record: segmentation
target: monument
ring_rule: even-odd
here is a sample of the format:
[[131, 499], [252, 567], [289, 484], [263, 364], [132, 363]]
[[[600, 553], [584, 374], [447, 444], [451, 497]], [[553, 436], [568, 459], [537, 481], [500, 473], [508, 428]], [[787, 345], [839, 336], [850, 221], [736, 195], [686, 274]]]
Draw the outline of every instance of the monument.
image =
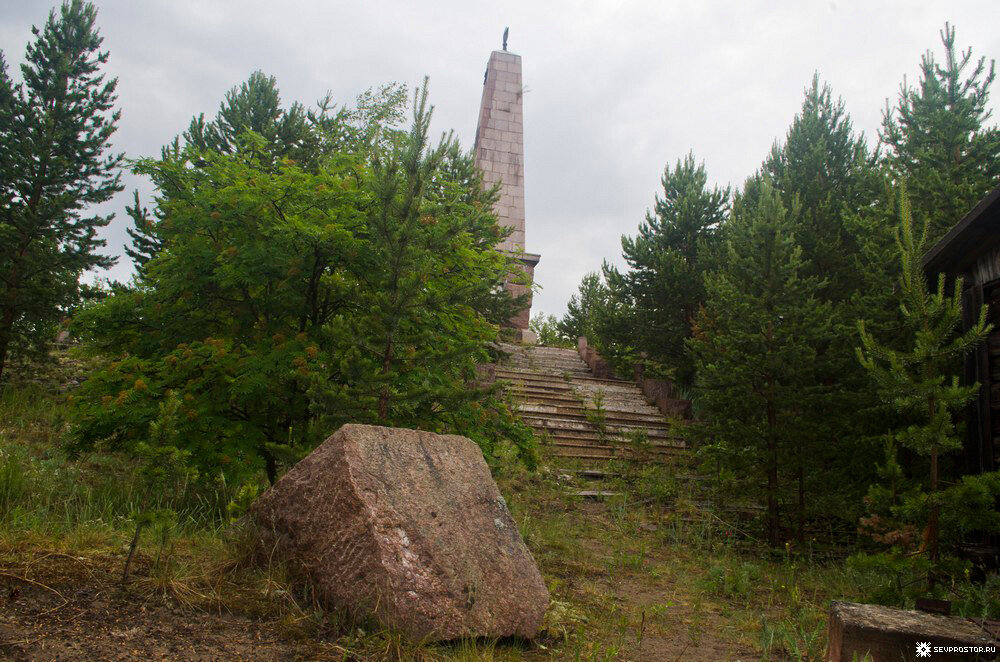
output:
[[500, 185], [500, 197], [493, 209], [501, 225], [512, 229], [511, 234], [498, 245], [499, 249], [517, 257], [529, 279], [529, 284], [520, 283], [512, 276], [504, 286], [514, 296], [529, 295], [528, 306], [507, 322], [506, 326], [515, 330], [515, 336], [520, 342], [533, 343], [536, 339], [534, 333], [529, 330], [531, 284], [534, 268], [540, 260], [540, 255], [525, 252], [525, 234], [523, 121], [521, 57], [506, 50], [508, 29], [504, 29], [503, 50], [492, 52], [487, 65], [474, 149], [476, 164], [484, 174], [484, 186]]

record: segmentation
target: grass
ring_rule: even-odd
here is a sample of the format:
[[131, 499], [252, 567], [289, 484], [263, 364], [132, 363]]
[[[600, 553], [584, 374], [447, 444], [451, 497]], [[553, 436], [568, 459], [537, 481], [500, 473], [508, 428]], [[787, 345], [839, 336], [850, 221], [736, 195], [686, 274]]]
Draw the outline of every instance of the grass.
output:
[[[253, 541], [230, 527], [226, 506], [237, 497], [235, 489], [217, 485], [215, 492], [196, 494], [179, 506], [177, 520], [145, 530], [131, 584], [123, 589], [116, 584], [134, 526], [132, 518], [140, 499], [129, 458], [99, 453], [71, 459], [60, 450], [67, 431], [66, 397], [29, 384], [0, 391], [0, 571], [41, 583], [62, 594], [69, 587], [87, 586], [118, 598], [123, 605], [160, 605], [179, 610], [178, 620], [191, 623], [194, 614], [211, 613], [267, 625], [295, 656], [323, 659], [465, 660], [796, 659], [821, 659], [826, 648], [825, 625], [831, 599], [859, 600], [872, 592], [883, 578], [836, 561], [815, 562], [806, 550], [787, 549], [778, 556], [741, 534], [739, 526], [699, 507], [690, 496], [689, 467], [619, 463], [601, 488], [621, 494], [602, 503], [576, 500], [554, 469], [531, 473], [512, 465], [501, 467], [496, 478], [524, 538], [544, 574], [552, 598], [542, 634], [535, 643], [477, 640], [434, 645], [409, 642], [400, 634], [323, 609], [304, 583], [296, 580], [282, 563], [254, 554]], [[995, 583], [969, 589], [980, 593], [981, 612], [988, 611]]]

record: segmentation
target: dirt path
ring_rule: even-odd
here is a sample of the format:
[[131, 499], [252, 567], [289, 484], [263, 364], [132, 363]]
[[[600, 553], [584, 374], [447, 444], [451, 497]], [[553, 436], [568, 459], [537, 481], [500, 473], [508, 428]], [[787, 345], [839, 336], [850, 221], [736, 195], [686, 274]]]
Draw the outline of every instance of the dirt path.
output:
[[[679, 546], [663, 544], [663, 528], [648, 520], [621, 519], [607, 503], [566, 499], [566, 494], [549, 488], [521, 493], [527, 540], [549, 584], [553, 603], [546, 631], [534, 644], [480, 642], [469, 645], [412, 646], [389, 634], [337, 623], [336, 616], [313, 611], [300, 597], [296, 606], [283, 585], [220, 572], [199, 584], [158, 580], [151, 571], [150, 559], [142, 556], [135, 569], [133, 582], [125, 592], [118, 585], [124, 552], [107, 546], [101, 551], [67, 553], [50, 551], [57, 541], [35, 541], [0, 550], [0, 660], [291, 660], [295, 659], [364, 660], [598, 660], [689, 661], [757, 660], [760, 656], [732, 616], [734, 606], [701, 591], [693, 578], [705, 560]], [[197, 561], [218, 564], [220, 560], [202, 553]]]
[[[722, 614], [722, 606], [702, 599], [699, 593], [692, 591], [683, 569], [690, 559], [670, 558], [671, 549], [657, 543], [655, 526], [647, 524], [648, 530], [615, 540], [608, 535], [615, 528], [605, 503], [584, 501], [573, 505], [575, 512], [566, 513], [567, 519], [576, 523], [578, 528], [568, 527], [574, 534], [572, 560], [542, 554], [541, 563], [546, 576], [558, 578], [553, 598], [562, 599], [583, 609], [588, 616], [586, 636], [592, 639], [591, 646], [583, 651], [600, 659], [630, 660], [655, 662], [677, 660], [700, 662], [719, 662], [729, 660], [756, 660], [761, 657], [753, 648], [741, 642], [741, 635]], [[562, 651], [568, 659], [574, 659], [573, 645]]]
[[115, 584], [118, 568], [116, 562], [58, 554], [29, 557], [22, 565], [0, 567], [0, 658], [15, 660], [219, 660], [223, 659], [286, 660], [299, 656], [300, 647], [282, 639], [274, 622], [258, 622], [248, 618], [224, 614], [213, 614], [172, 606], [164, 599], [145, 599], [133, 593], [123, 593]]

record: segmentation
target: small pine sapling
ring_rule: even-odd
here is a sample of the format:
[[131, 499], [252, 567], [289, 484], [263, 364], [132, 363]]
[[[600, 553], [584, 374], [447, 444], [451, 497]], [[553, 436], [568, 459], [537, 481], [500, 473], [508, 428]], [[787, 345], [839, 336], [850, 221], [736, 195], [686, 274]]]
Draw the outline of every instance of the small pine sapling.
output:
[[960, 331], [962, 316], [961, 296], [963, 280], [957, 279], [951, 292], [947, 292], [944, 274], [939, 279], [936, 290], [930, 292], [922, 268], [921, 259], [927, 236], [926, 223], [918, 236], [914, 232], [910, 207], [904, 186], [900, 191], [900, 225], [896, 236], [901, 262], [899, 285], [901, 319], [910, 347], [900, 350], [881, 344], [860, 321], [858, 325], [862, 346], [857, 349], [858, 358], [885, 397], [911, 424], [896, 431], [894, 436], [899, 445], [929, 459], [928, 475], [929, 489], [925, 501], [927, 519], [922, 550], [926, 552], [932, 568], [929, 578], [929, 589], [934, 585], [933, 568], [939, 560], [939, 526], [940, 510], [938, 465], [940, 455], [961, 449], [961, 442], [952, 417], [978, 393], [979, 384], [961, 385], [955, 369], [963, 356], [984, 340], [991, 328], [986, 321], [986, 307], [981, 308], [976, 322], [965, 331]]
[[143, 497], [141, 506], [134, 515], [135, 529], [122, 574], [122, 587], [127, 584], [131, 565], [134, 559], [143, 529], [149, 527], [159, 527], [164, 533], [176, 522], [176, 512], [173, 507], [184, 494], [189, 483], [197, 477], [197, 471], [189, 464], [190, 452], [176, 447], [177, 429], [181, 400], [175, 393], [171, 393], [160, 406], [159, 417], [150, 424], [148, 441], [137, 444], [136, 453], [143, 460], [138, 475], [143, 487]]

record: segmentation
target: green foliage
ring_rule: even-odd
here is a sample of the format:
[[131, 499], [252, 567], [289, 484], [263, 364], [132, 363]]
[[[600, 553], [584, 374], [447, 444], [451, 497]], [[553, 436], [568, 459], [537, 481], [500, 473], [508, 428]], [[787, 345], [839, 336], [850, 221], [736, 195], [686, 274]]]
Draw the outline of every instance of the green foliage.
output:
[[565, 336], [559, 326], [559, 322], [555, 316], [551, 314], [547, 316], [543, 313], [539, 312], [530, 319], [529, 327], [537, 336], [539, 345], [549, 347], [574, 348], [576, 343], [576, 339]]
[[239, 88], [233, 87], [226, 95], [214, 119], [206, 122], [203, 113], [192, 119], [188, 129], [183, 134], [184, 142], [200, 151], [210, 151], [229, 154], [239, 151], [241, 137], [248, 131], [259, 135], [267, 146], [264, 154], [275, 160], [289, 157], [302, 165], [318, 165], [314, 162], [320, 155], [317, 148], [318, 134], [311, 130], [306, 109], [296, 102], [286, 109], [282, 108], [276, 79], [257, 70]]
[[[196, 168], [206, 164], [202, 159], [184, 158], [182, 144], [198, 153], [209, 151], [229, 155], [240, 153], [253, 155], [262, 170], [272, 172], [281, 161], [290, 161], [314, 175], [331, 155], [337, 153], [351, 154], [365, 161], [375, 146], [386, 147], [399, 142], [405, 134], [396, 127], [403, 121], [406, 102], [406, 87], [390, 83], [376, 91], [369, 90], [358, 97], [354, 107], [335, 108], [329, 95], [320, 101], [316, 110], [307, 110], [297, 102], [286, 109], [282, 107], [276, 79], [257, 70], [243, 84], [228, 91], [214, 119], [206, 121], [203, 113], [192, 119], [188, 129], [179, 137], [161, 150], [161, 159]], [[151, 211], [142, 206], [136, 190], [132, 206], [125, 207], [134, 225], [127, 230], [133, 243], [125, 250], [141, 272], [163, 245], [156, 226], [163, 218], [162, 206]], [[249, 131], [259, 137], [258, 149], [246, 151], [244, 136]], [[160, 187], [160, 195], [171, 195], [170, 188]]]
[[753, 207], [747, 206], [729, 221], [721, 266], [705, 276], [707, 300], [696, 321], [695, 332], [688, 345], [696, 361], [698, 379], [696, 387], [706, 419], [705, 428], [712, 442], [703, 451], [739, 479], [732, 488], [754, 497], [763, 497], [768, 506], [767, 539], [772, 544], [779, 543], [779, 474], [786, 471], [796, 476], [803, 463], [802, 452], [809, 447], [802, 442], [817, 434], [809, 418], [804, 416], [819, 396], [815, 382], [816, 347], [829, 331], [830, 306], [816, 298], [822, 282], [814, 276], [803, 276], [802, 249], [797, 245], [792, 220], [798, 211], [787, 212], [773, 188], [765, 181], [761, 186], [759, 200]]
[[[881, 211], [885, 190], [863, 136], [855, 134], [844, 104], [815, 73], [782, 143], [774, 145], [762, 169], [780, 195], [787, 210], [797, 210], [790, 219], [802, 253], [802, 274], [822, 280], [816, 296], [830, 305], [830, 322], [826, 332], [815, 336], [815, 388], [824, 394], [800, 414], [814, 433], [799, 440], [797, 481], [803, 493], [796, 496], [796, 501], [807, 501], [810, 513], [847, 523], [871, 478], [871, 455], [861, 450], [870, 447], [868, 440], [883, 431], [884, 412], [872, 404], [877, 402], [864, 372], [854, 358], [856, 319], [881, 315], [891, 289], [866, 277], [884, 267], [884, 262], [858, 264], [861, 245], [876, 253], [882, 246], [892, 222]], [[743, 195], [739, 206], [753, 206], [760, 195], [760, 183], [754, 183]], [[824, 487], [834, 481], [842, 488], [834, 492]]]
[[861, 286], [860, 275], [850, 264], [860, 238], [855, 236], [847, 222], [849, 214], [868, 209], [877, 199], [877, 174], [864, 139], [854, 134], [851, 121], [840, 98], [835, 101], [830, 85], [821, 85], [819, 75], [814, 73], [811, 85], [806, 89], [802, 106], [788, 130], [783, 144], [775, 145], [764, 164], [764, 172], [780, 195], [787, 209], [798, 209], [794, 221], [797, 240], [802, 249], [804, 274], [823, 278], [822, 298], [834, 301], [843, 300]]
[[14, 506], [20, 501], [26, 491], [26, 485], [25, 472], [22, 460], [16, 453], [6, 449], [0, 449], [0, 523], [5, 522]]
[[762, 575], [761, 568], [753, 562], [745, 561], [737, 564], [723, 563], [718, 563], [709, 568], [708, 572], [703, 581], [704, 588], [709, 591], [725, 597], [733, 597], [748, 601], [756, 589]]
[[606, 418], [606, 410], [604, 404], [605, 394], [601, 389], [592, 394], [591, 401], [585, 412], [586, 420], [596, 427], [600, 438], [604, 440], [608, 432]]
[[533, 458], [530, 433], [494, 393], [473, 387], [476, 365], [491, 360], [487, 349], [497, 338], [499, 324], [518, 304], [498, 286], [512, 267], [509, 259], [492, 248], [503, 234], [490, 210], [496, 191], [484, 191], [470, 156], [450, 137], [428, 149], [426, 87], [415, 101], [413, 126], [404, 140], [372, 144], [372, 153], [328, 153], [315, 170], [272, 154], [269, 140], [251, 132], [238, 139], [233, 153], [187, 147], [160, 160], [139, 160], [136, 171], [151, 176], [161, 193], [153, 230], [161, 249], [146, 264], [135, 288], [121, 288], [75, 317], [74, 329], [93, 349], [118, 359], [84, 383], [76, 405], [75, 444], [81, 450], [100, 444], [134, 451], [171, 394], [180, 400], [177, 435], [206, 479], [222, 471], [240, 485], [239, 474], [264, 469], [272, 481], [282, 463], [291, 463], [344, 422], [372, 422], [465, 434], [480, 442], [488, 454], [501, 438], [514, 441], [526, 462]]
[[941, 534], [945, 540], [957, 541], [966, 539], [975, 534], [995, 535], [1000, 533], [1000, 470], [976, 475], [964, 475], [958, 483], [945, 489], [940, 493], [941, 517]]
[[158, 417], [149, 424], [149, 441], [138, 443], [135, 448], [136, 455], [140, 458], [141, 464], [137, 474], [145, 495], [155, 495], [169, 503], [175, 503], [183, 496], [189, 482], [197, 478], [197, 470], [190, 466], [190, 452], [179, 447], [178, 428], [182, 403], [180, 398], [171, 391], [160, 404]]
[[873, 554], [860, 552], [848, 558], [846, 565], [849, 570], [869, 576], [867, 583], [868, 591], [864, 597], [865, 601], [886, 605], [900, 607], [911, 606], [916, 598], [925, 595], [924, 581], [932, 565], [925, 555], [905, 555], [893, 552]]
[[591, 271], [582, 278], [577, 294], [571, 295], [567, 305], [567, 312], [559, 322], [559, 328], [562, 335], [574, 342], [580, 337], [587, 337], [589, 342], [597, 342], [599, 335], [597, 329], [600, 323], [608, 292], [607, 288], [602, 281], [600, 275]]
[[674, 375], [681, 383], [688, 384], [692, 379], [692, 365], [684, 350], [684, 340], [690, 336], [692, 322], [705, 296], [703, 278], [705, 267], [703, 256], [727, 216], [730, 189], [709, 188], [704, 164], [696, 164], [693, 153], [672, 167], [666, 168], [662, 177], [663, 197], [656, 196], [654, 208], [640, 225], [636, 238], [622, 236], [622, 254], [630, 269], [623, 273], [606, 265], [604, 271], [610, 291], [620, 302], [627, 302], [627, 338], [617, 343], [605, 341], [611, 356], [618, 357], [631, 352], [641, 353], [654, 373]]
[[108, 62], [108, 53], [99, 51], [102, 41], [95, 26], [97, 10], [88, 2], [66, 0], [58, 11], [52, 10], [43, 29], [32, 29], [36, 40], [28, 45], [21, 71], [24, 83], [15, 85], [8, 74], [4, 56], [0, 51], [0, 377], [12, 353], [39, 355], [46, 350], [58, 323], [81, 298], [80, 277], [87, 269], [111, 267], [115, 259], [96, 253], [106, 243], [97, 237], [97, 230], [110, 222], [112, 216], [85, 216], [86, 208], [107, 201], [120, 189], [118, 169], [122, 156], [106, 154], [120, 114], [113, 111], [117, 78], [106, 81], [100, 70]]
[[896, 440], [903, 446], [925, 456], [959, 449], [962, 445], [956, 434], [952, 413], [960, 409], [978, 391], [978, 384], [960, 386], [958, 376], [953, 374], [958, 360], [984, 339], [990, 328], [986, 321], [986, 307], [982, 309], [976, 323], [968, 330], [958, 333], [962, 318], [961, 301], [961, 278], [956, 282], [950, 294], [946, 292], [945, 276], [941, 275], [935, 292], [929, 292], [921, 263], [927, 230], [915, 236], [905, 188], [900, 189], [901, 220], [897, 238], [901, 260], [899, 283], [900, 322], [906, 329], [911, 344], [903, 351], [879, 344], [866, 327], [864, 321], [858, 322], [862, 346], [857, 351], [859, 360], [894, 407], [915, 422], [897, 432]]
[[[577, 293], [570, 297], [567, 307], [567, 312], [559, 322], [560, 331], [569, 339], [587, 338], [589, 345], [597, 349], [603, 358], [607, 360], [616, 372], [622, 374], [631, 373], [634, 364], [643, 358], [640, 348], [633, 341], [633, 327], [634, 305], [623, 288], [611, 289], [600, 274], [592, 271], [583, 277]], [[605, 262], [602, 272], [606, 273], [610, 268]]]
[[[987, 308], [983, 306], [976, 323], [962, 332], [961, 278], [957, 279], [950, 294], [946, 290], [945, 275], [941, 274], [935, 291], [929, 291], [921, 263], [927, 232], [926, 225], [919, 235], [915, 235], [906, 190], [903, 186], [899, 192], [900, 224], [896, 238], [900, 253], [899, 300], [900, 319], [905, 342], [901, 349], [878, 343], [862, 321], [858, 323], [862, 346], [857, 349], [858, 358], [878, 387], [883, 399], [892, 404], [905, 422], [893, 434], [894, 441], [904, 448], [929, 460], [927, 483], [916, 488], [896, 505], [890, 505], [892, 514], [906, 523], [926, 526], [921, 552], [926, 552], [934, 571], [939, 573], [939, 527], [942, 503], [939, 491], [939, 456], [961, 449], [961, 441], [955, 428], [954, 415], [978, 392], [978, 384], [960, 385], [957, 369], [963, 356], [984, 340], [991, 327], [986, 322]], [[893, 447], [889, 445], [883, 475], [892, 482], [891, 502], [895, 502], [901, 472], [895, 461]], [[962, 492], [969, 496], [979, 491], [991, 509], [996, 505], [981, 493], [991, 484], [984, 481], [967, 484]], [[878, 490], [870, 495], [870, 505], [878, 505]], [[928, 588], [934, 588], [932, 575]]]
[[938, 240], [1000, 182], [1000, 129], [986, 124], [990, 118], [989, 90], [995, 76], [993, 60], [987, 68], [985, 57], [974, 62], [971, 49], [956, 52], [955, 29], [947, 24], [940, 34], [945, 51], [942, 65], [929, 50], [922, 56], [920, 81], [916, 88], [903, 82], [895, 108], [885, 108], [880, 136], [887, 149], [884, 160], [897, 182], [906, 181], [912, 202], [914, 216], [920, 226], [927, 225], [929, 245]]

